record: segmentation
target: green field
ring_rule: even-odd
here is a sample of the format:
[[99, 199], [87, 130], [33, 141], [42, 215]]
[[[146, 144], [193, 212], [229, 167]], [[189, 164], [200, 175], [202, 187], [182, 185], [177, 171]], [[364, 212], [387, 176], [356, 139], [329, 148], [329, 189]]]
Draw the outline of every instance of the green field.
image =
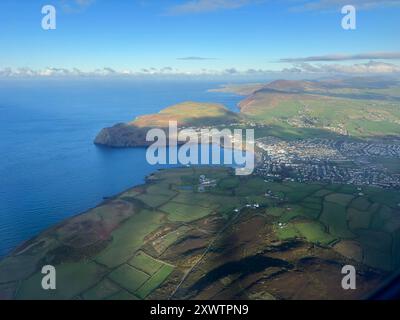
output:
[[162, 284], [168, 277], [172, 272], [174, 268], [172, 266], [168, 265], [164, 265], [142, 286], [141, 286], [137, 293], [138, 296], [143, 299], [147, 297], [150, 293]]
[[142, 211], [123, 223], [120, 228], [116, 229], [112, 234], [112, 239], [110, 244], [100, 253], [95, 258], [95, 260], [110, 267], [114, 267], [126, 261], [132, 257], [133, 253], [139, 249], [143, 244], [143, 240], [146, 235], [154, 230], [161, 225], [164, 216], [161, 212], [142, 210]]
[[143, 194], [135, 197], [137, 199], [141, 201], [146, 205], [153, 208], [156, 208], [166, 203], [170, 200], [171, 197], [163, 195], [153, 194]]
[[106, 278], [92, 288], [87, 291], [83, 294], [83, 298], [86, 300], [102, 300], [114, 295], [120, 292], [120, 287], [113, 282]]
[[177, 229], [173, 230], [173, 231], [168, 233], [161, 238], [157, 239], [153, 245], [156, 250], [160, 253], [164, 252], [164, 251], [174, 243], [183, 235], [189, 230], [190, 230], [190, 227], [185, 226], [181, 226]]
[[295, 224], [295, 228], [299, 231], [300, 235], [306, 238], [309, 242], [316, 243], [324, 245], [328, 245], [329, 244], [336, 240], [336, 238], [328, 233], [327, 232], [324, 227], [321, 223], [316, 222], [312, 221], [314, 222], [307, 222], [297, 223]]
[[110, 274], [109, 278], [115, 282], [120, 286], [130, 291], [130, 292], [134, 292], [145, 282], [151, 277], [142, 271], [139, 270], [127, 264], [123, 264], [123, 265], [119, 267]]
[[[206, 218], [213, 217], [225, 224], [238, 221], [242, 217], [266, 217], [272, 227], [268, 237], [276, 237], [276, 241], [290, 241], [296, 239], [326, 248], [334, 248], [337, 244], [350, 242], [360, 248], [361, 252], [346, 251], [350, 258], [358, 259], [368, 266], [383, 270], [391, 270], [400, 267], [400, 210], [398, 205], [400, 198], [398, 191], [364, 187], [360, 190], [350, 185], [332, 185], [316, 183], [302, 184], [295, 182], [267, 182], [256, 176], [235, 177], [231, 169], [201, 167], [156, 171], [148, 184], [129, 194], [129, 201], [120, 200], [127, 197], [126, 193], [85, 214], [74, 218], [34, 239], [20, 251], [0, 262], [0, 291], [16, 289], [15, 299], [71, 299], [76, 298], [92, 300], [101, 299], [147, 299], [169, 279], [171, 274], [180, 268], [175, 262], [164, 258], [165, 251], [174, 253], [174, 246], [184, 239], [193, 240], [196, 245], [207, 226]], [[39, 261], [54, 261], [57, 271], [57, 290], [53, 292], [41, 290], [40, 283], [42, 275], [37, 267]], [[204, 192], [197, 192], [200, 174], [217, 180], [216, 186]], [[86, 241], [89, 248], [71, 247], [76, 243], [82, 246], [82, 242], [71, 241], [69, 237], [80, 239], [91, 238], [94, 233], [99, 240], [102, 233], [107, 236], [99, 247], [94, 241]], [[166, 202], [150, 210], [150, 201], [156, 197], [144, 201], [143, 195], [154, 194], [165, 198]], [[70, 246], [59, 246], [56, 241], [63, 241]], [[259, 223], [251, 228], [262, 227]]]
[[71, 299], [75, 297], [83, 291], [89, 288], [99, 282], [105, 274], [106, 270], [92, 262], [82, 262], [78, 263], [68, 263], [57, 266], [57, 290], [43, 290], [41, 286], [43, 275], [39, 272], [23, 282], [20, 287], [17, 294], [17, 299], [23, 300], [27, 299], [48, 300], [60, 300]]
[[142, 271], [151, 276], [163, 266], [163, 263], [157, 260], [156, 260], [142, 251], [140, 251], [136, 253], [136, 254], [133, 258], [129, 260], [129, 265], [130, 265], [137, 269]]
[[192, 205], [184, 204], [171, 201], [159, 209], [168, 214], [168, 220], [176, 222], [189, 222], [194, 221], [209, 215], [214, 211], [209, 208]]
[[[368, 99], [368, 92], [358, 95], [347, 94], [341, 97], [337, 96], [337, 92], [328, 90], [324, 93], [310, 94], [306, 91], [295, 94], [282, 92], [278, 94], [260, 90], [250, 96], [242, 113], [259, 124], [268, 124], [268, 126], [260, 129], [256, 136], [276, 136], [284, 139], [307, 138], [314, 136], [324, 137], [335, 136], [335, 127], [345, 129], [347, 134], [354, 137], [365, 137], [399, 135], [400, 131], [399, 119], [400, 119], [399, 103], [385, 100], [393, 91], [382, 91], [382, 99]], [[312, 127], [309, 122], [303, 122], [304, 117], [312, 120]]]

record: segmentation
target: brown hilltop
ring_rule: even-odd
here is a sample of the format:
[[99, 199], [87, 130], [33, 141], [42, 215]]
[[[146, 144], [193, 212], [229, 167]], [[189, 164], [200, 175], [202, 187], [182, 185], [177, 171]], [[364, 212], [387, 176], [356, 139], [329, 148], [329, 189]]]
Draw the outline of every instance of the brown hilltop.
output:
[[278, 80], [271, 82], [264, 86], [264, 88], [257, 91], [262, 91], [266, 89], [270, 89], [274, 90], [292, 92], [303, 92], [322, 88], [320, 84], [316, 82], [303, 80]]

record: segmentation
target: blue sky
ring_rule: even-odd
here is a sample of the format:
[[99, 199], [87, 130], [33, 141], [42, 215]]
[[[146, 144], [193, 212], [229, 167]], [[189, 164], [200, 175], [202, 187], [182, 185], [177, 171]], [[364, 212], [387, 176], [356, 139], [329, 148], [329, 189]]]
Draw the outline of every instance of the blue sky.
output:
[[[156, 0], [1, 0], [0, 5], [0, 69], [42, 70], [49, 68], [72, 70], [76, 68], [83, 72], [89, 72], [97, 69], [122, 72], [212, 73], [261, 72], [278, 71], [284, 69], [291, 72], [327, 70], [390, 70], [391, 65], [397, 73], [400, 60], [400, 0], [379, 1], [369, 0], [316, 0], [312, 1], [290, 0], [198, 0], [190, 1]], [[348, 31], [341, 28], [341, 11], [343, 4], [353, 3], [357, 9], [357, 29]], [[47, 4], [53, 4], [57, 10], [57, 30], [44, 31], [41, 27], [41, 7]]]

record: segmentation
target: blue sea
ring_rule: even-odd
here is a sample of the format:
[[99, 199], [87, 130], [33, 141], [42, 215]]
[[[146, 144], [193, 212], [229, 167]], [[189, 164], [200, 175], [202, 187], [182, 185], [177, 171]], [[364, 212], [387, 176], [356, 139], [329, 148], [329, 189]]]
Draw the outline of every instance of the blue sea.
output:
[[139, 115], [157, 112], [166, 107], [183, 101], [216, 102], [221, 103], [233, 110], [237, 110], [237, 103], [243, 98], [230, 94], [206, 92], [208, 89], [215, 88], [222, 84], [217, 82], [150, 80], [141, 81], [129, 79], [78, 79], [29, 80], [0, 80], [0, 256], [4, 256], [21, 243], [36, 235], [41, 231], [67, 218], [85, 211], [101, 203], [104, 197], [114, 195], [135, 185], [143, 183], [146, 176], [160, 167], [151, 166], [146, 161], [144, 148], [126, 149], [113, 149], [95, 146], [92, 141], [101, 128], [128, 121]]

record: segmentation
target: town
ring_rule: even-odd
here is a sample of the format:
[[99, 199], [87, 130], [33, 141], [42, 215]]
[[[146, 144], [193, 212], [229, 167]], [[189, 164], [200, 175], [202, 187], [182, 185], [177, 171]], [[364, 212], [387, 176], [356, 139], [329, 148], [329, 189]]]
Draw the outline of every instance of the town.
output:
[[[341, 183], [357, 185], [368, 185], [386, 188], [400, 188], [400, 143], [396, 141], [390, 143], [376, 142], [357, 142], [344, 140], [338, 141], [326, 139], [311, 139], [287, 141], [272, 137], [265, 137], [257, 140], [256, 145], [261, 152], [261, 161], [257, 167], [256, 172], [266, 178], [275, 179], [282, 179], [303, 182], [317, 181], [335, 183]], [[386, 162], [393, 164], [394, 168], [385, 167]]]

